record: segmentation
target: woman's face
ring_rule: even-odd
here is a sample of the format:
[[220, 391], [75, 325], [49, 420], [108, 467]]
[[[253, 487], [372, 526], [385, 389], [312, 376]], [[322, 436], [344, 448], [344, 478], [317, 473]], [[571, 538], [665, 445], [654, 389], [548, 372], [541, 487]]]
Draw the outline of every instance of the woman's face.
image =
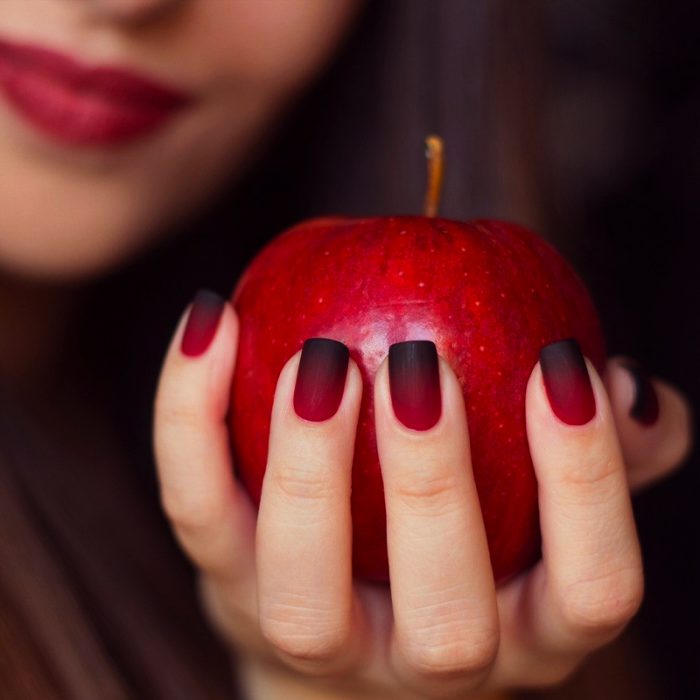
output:
[[239, 171], [274, 118], [325, 62], [362, 0], [2, 0], [0, 19], [0, 268], [24, 275], [62, 277], [92, 274], [119, 261], [193, 208], [228, 175]]

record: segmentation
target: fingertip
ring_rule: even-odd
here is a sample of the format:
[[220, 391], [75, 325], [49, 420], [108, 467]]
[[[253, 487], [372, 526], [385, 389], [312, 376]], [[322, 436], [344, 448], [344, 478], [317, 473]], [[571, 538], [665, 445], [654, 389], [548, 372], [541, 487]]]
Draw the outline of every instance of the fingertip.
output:
[[161, 371], [156, 398], [156, 416], [180, 412], [199, 416], [203, 419], [221, 421], [228, 411], [231, 384], [238, 340], [238, 319], [233, 307], [222, 298], [207, 292], [198, 294], [193, 302], [184, 311], [174, 333]]
[[624, 368], [629, 359], [621, 357], [616, 357], [609, 360], [606, 367], [605, 381], [616, 417], [627, 417], [634, 401], [635, 387], [634, 382], [629, 372]]
[[231, 304], [225, 301], [216, 333], [205, 356], [208, 361], [209, 367], [207, 382], [212, 401], [214, 413], [218, 418], [227, 415], [230, 402], [231, 387], [237, 354], [239, 333], [239, 323], [237, 315]]
[[693, 438], [691, 410], [687, 401], [675, 388], [660, 380], [649, 378], [635, 361], [623, 357], [610, 360], [606, 379], [618, 433], [627, 465], [630, 484], [633, 488], [644, 486], [668, 475], [683, 464], [692, 448]]
[[532, 370], [526, 389], [526, 413], [528, 425], [539, 427], [547, 427], [573, 434], [599, 430], [606, 426], [612, 425], [612, 416], [605, 384], [591, 361], [581, 354], [580, 364], [573, 372], [569, 366], [564, 367], [562, 373], [575, 376], [567, 376], [562, 380], [558, 377], [551, 376], [559, 371], [559, 367], [543, 366], [543, 360], [538, 361]]
[[534, 367], [527, 384], [525, 401], [526, 409], [526, 420], [528, 432], [528, 438], [531, 442], [538, 438], [540, 434], [545, 434], [549, 431], [570, 428], [553, 411], [547, 392], [541, 364], [538, 360]]
[[670, 466], [671, 470], [681, 467], [689, 457], [694, 445], [694, 426], [692, 409], [686, 398], [672, 386], [660, 380], [655, 380], [662, 414], [660, 421], [664, 420], [667, 415], [672, 417], [667, 419], [669, 437], [666, 452], [663, 456], [665, 460]]
[[291, 409], [295, 383], [301, 356], [301, 349], [292, 355], [285, 363], [279, 373], [275, 389], [273, 404], [273, 421], [275, 417], [279, 418], [281, 413], [286, 412]]
[[536, 418], [541, 419], [547, 419], [550, 411], [543, 380], [542, 371], [539, 360], [533, 368], [527, 383], [525, 399], [526, 407], [526, 414], [529, 420]]
[[378, 431], [383, 426], [393, 419], [393, 412], [391, 409], [391, 401], [389, 385], [388, 368], [388, 354], [381, 362], [376, 371], [373, 384], [373, 398], [375, 417]]
[[598, 417], [612, 428], [613, 424], [613, 418], [610, 401], [604, 380], [591, 360], [585, 358], [586, 365], [593, 390], [596, 408], [596, 419]]
[[359, 412], [363, 383], [361, 372], [355, 361], [350, 357], [347, 347], [338, 341], [322, 338], [314, 338], [306, 341], [302, 349], [297, 352], [286, 362], [279, 375], [275, 393], [273, 416], [282, 419], [282, 414], [290, 416], [295, 422], [301, 420], [311, 425], [324, 423], [337, 417], [343, 420], [350, 418], [356, 419]]
[[226, 302], [221, 296], [209, 290], [204, 289], [198, 291], [185, 314], [186, 320], [183, 327], [179, 345], [180, 353], [186, 357], [196, 358], [205, 353], [216, 335]]
[[564, 482], [569, 489], [572, 484], [587, 483], [598, 475], [606, 476], [618, 471], [624, 477], [624, 464], [614, 421], [603, 382], [592, 363], [585, 358], [583, 365], [590, 379], [590, 391], [595, 402], [595, 414], [584, 424], [570, 424], [557, 415], [547, 393], [544, 372], [539, 362], [533, 369], [528, 383], [526, 395], [526, 428], [529, 447], [539, 485], [548, 484], [560, 485]]
[[169, 346], [167, 361], [196, 361], [209, 355], [223, 343], [235, 348], [238, 339], [239, 327], [238, 317], [233, 307], [227, 300], [215, 293], [208, 290], [200, 290], [184, 310], [179, 320]]
[[461, 426], [467, 426], [467, 418], [464, 397], [464, 391], [461, 383], [456, 373], [447, 360], [443, 357], [439, 357], [441, 388], [443, 407], [443, 414], [446, 420], [452, 421]]
[[341, 405], [339, 410], [349, 410], [359, 414], [360, 405], [363, 391], [363, 379], [361, 370], [355, 361], [350, 357], [348, 365], [345, 388]]
[[[422, 390], [420, 394], [426, 394], [424, 403], [431, 404], [437, 400], [438, 406], [431, 406], [424, 411], [430, 416], [418, 416], [422, 419], [414, 423], [411, 419], [406, 423], [397, 412], [397, 401], [401, 401], [407, 391], [405, 387], [397, 387], [405, 391], [399, 391], [399, 396], [393, 397], [394, 388], [390, 364], [390, 355], [387, 355], [377, 369], [374, 381], [374, 397], [375, 411], [378, 429], [399, 431], [411, 437], [419, 437], [428, 433], [436, 435], [444, 433], [453, 424], [458, 423], [461, 430], [466, 424], [466, 415], [463, 390], [460, 381], [446, 359], [437, 354], [437, 371], [438, 387], [429, 387], [429, 392]], [[401, 382], [407, 383], [414, 381], [413, 370], [400, 377]], [[417, 370], [415, 380], [419, 385], [427, 383]], [[422, 402], [417, 406], [411, 406], [411, 413], [417, 413], [416, 408], [422, 408]]]
[[660, 415], [660, 403], [657, 389], [653, 381], [640, 364], [627, 358], [616, 358], [608, 364], [607, 383], [616, 418], [624, 416], [634, 421], [642, 428], [650, 428], [656, 424]]

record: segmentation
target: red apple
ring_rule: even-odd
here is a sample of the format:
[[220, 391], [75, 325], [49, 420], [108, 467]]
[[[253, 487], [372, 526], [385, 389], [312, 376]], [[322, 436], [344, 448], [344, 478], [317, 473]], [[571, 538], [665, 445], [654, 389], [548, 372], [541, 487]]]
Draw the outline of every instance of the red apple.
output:
[[359, 220], [321, 219], [297, 225], [269, 244], [250, 265], [233, 296], [242, 327], [232, 398], [232, 425], [237, 471], [257, 504], [265, 469], [271, 407], [277, 378], [285, 362], [311, 337], [327, 337], [344, 342], [363, 373], [364, 391], [353, 468], [352, 498], [354, 570], [361, 578], [386, 579], [388, 575], [382, 482], [376, 448], [372, 400], [373, 377], [393, 342], [429, 338], [457, 373], [463, 388], [468, 417], [475, 477], [486, 527], [495, 577], [500, 580], [532, 564], [539, 552], [536, 484], [525, 432], [525, 386], [543, 345], [569, 337], [577, 338], [585, 354], [602, 371], [605, 354], [599, 323], [588, 293], [568, 264], [544, 241], [519, 226], [495, 221], [458, 222], [427, 217], [390, 217]]
[[497, 221], [459, 222], [433, 217], [398, 216], [385, 218], [312, 220], [295, 226], [267, 245], [243, 274], [232, 299], [241, 322], [240, 343], [232, 393], [231, 420], [236, 468], [254, 501], [258, 505], [265, 466], [273, 395], [280, 370], [308, 337], [326, 337], [345, 342], [363, 374], [364, 391], [355, 449], [352, 480], [353, 557], [356, 576], [387, 581], [386, 525], [381, 475], [376, 446], [371, 386], [377, 369], [394, 342], [425, 339], [434, 341], [439, 354], [448, 361], [460, 380], [467, 410], [474, 471], [496, 580], [501, 581], [531, 565], [540, 554], [536, 482], [525, 431], [525, 389], [542, 345], [574, 337], [599, 371], [604, 368], [605, 350], [599, 322], [587, 290], [565, 260], [546, 242], [520, 226]]

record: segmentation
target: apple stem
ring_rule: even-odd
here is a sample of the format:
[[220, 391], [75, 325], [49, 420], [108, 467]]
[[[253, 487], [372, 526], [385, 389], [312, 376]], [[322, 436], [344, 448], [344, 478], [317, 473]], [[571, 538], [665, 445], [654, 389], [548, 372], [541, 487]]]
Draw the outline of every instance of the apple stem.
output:
[[427, 186], [424, 205], [424, 215], [427, 217], [434, 217], [437, 215], [440, 202], [444, 170], [444, 143], [441, 137], [434, 134], [432, 134], [426, 137], [425, 144], [426, 145], [425, 154], [427, 161], [427, 169], [428, 173], [427, 182]]

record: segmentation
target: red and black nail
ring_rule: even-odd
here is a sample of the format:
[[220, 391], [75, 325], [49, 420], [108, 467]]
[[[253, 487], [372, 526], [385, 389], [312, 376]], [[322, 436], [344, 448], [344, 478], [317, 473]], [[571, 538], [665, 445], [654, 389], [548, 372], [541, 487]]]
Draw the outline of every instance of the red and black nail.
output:
[[329, 419], [336, 413], [341, 402], [344, 391], [349, 360], [349, 349], [342, 343], [335, 340], [323, 338], [311, 338], [304, 341], [298, 369], [293, 400], [295, 412], [303, 419], [319, 422]]
[[391, 398], [394, 412], [399, 421], [409, 428], [417, 430], [426, 430], [434, 426], [440, 418], [442, 409], [438, 356], [434, 342], [422, 340], [401, 342], [392, 345], [389, 350], [389, 374]]
[[219, 323], [225, 304], [225, 300], [215, 293], [207, 290], [200, 290], [196, 295], [191, 306], [181, 342], [181, 352], [185, 355], [191, 357], [197, 357], [205, 352], [216, 334]]
[[623, 366], [629, 373], [633, 381], [635, 394], [634, 398], [629, 414], [632, 418], [644, 426], [649, 427], [655, 424], [659, 417], [660, 410], [658, 396], [650, 379], [647, 373], [640, 365], [630, 362], [626, 362]]
[[587, 423], [595, 416], [596, 410], [595, 397], [585, 361], [577, 341], [573, 339], [567, 339], [545, 346], [540, 352], [540, 361], [546, 393], [553, 411], [558, 418], [569, 425], [582, 425]]

